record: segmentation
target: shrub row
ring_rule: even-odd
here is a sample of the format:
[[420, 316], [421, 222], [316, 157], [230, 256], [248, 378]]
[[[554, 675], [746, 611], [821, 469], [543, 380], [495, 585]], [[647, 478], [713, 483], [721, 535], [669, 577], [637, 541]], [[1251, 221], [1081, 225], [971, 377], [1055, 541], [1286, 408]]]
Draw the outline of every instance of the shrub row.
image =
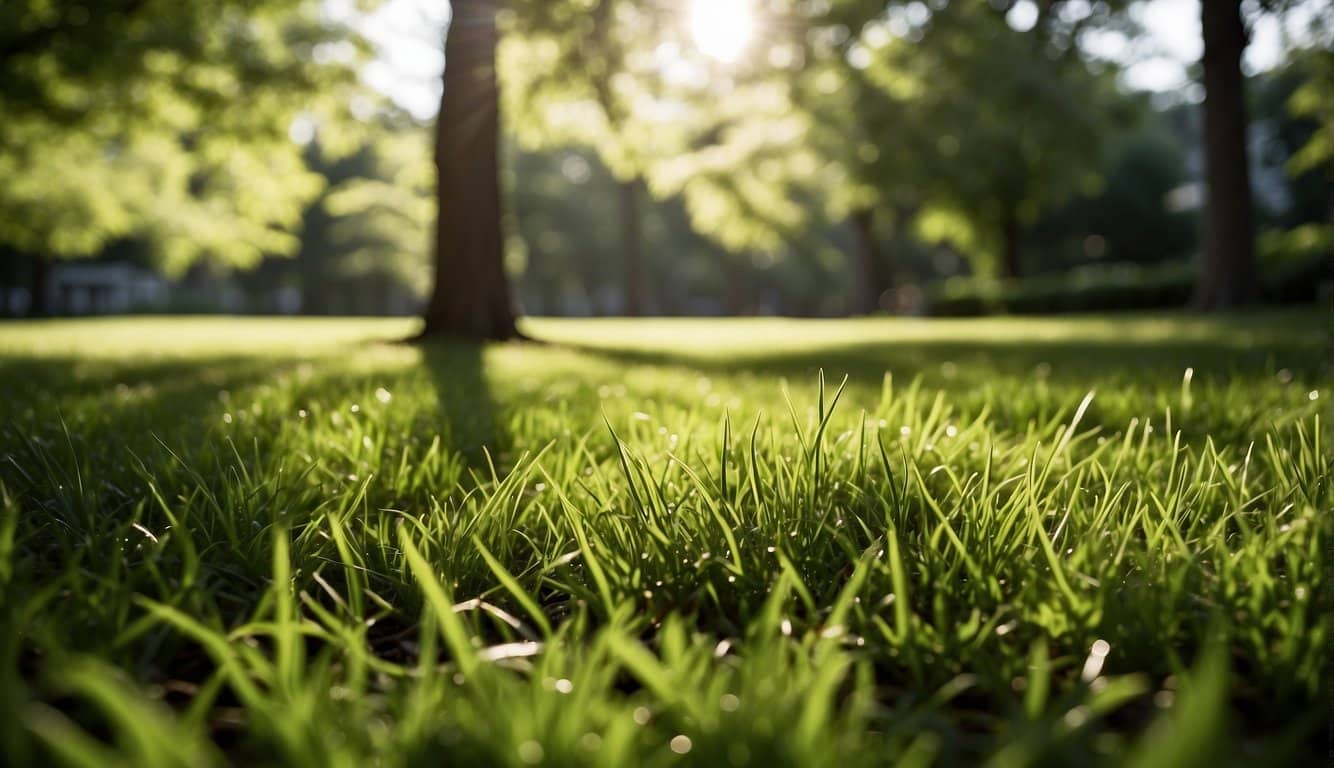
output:
[[[926, 313], [932, 316], [974, 316], [994, 314], [1054, 314], [1178, 308], [1188, 305], [1194, 292], [1195, 266], [1189, 263], [1147, 267], [1128, 264], [1105, 265], [1080, 269], [1058, 275], [1047, 275], [1012, 281], [997, 281], [970, 277], [948, 280], [927, 291]], [[1325, 297], [1334, 285], [1334, 258], [1325, 253], [1299, 259], [1263, 260], [1261, 270], [1261, 297], [1266, 303], [1281, 304], [1309, 303]]]

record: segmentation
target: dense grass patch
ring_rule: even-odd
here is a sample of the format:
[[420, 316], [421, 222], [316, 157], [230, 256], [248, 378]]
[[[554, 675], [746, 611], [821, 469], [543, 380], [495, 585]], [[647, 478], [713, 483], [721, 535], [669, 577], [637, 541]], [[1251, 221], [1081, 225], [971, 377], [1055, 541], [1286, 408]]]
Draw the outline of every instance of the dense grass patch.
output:
[[409, 323], [216, 319], [72, 322], [0, 326], [0, 700], [3, 760], [10, 764], [570, 765], [943, 765], [1300, 763], [1325, 749], [1331, 628], [1330, 339], [1325, 314], [1299, 313], [1212, 320], [1167, 316], [1040, 321], [532, 321], [527, 330], [549, 345], [399, 346]]

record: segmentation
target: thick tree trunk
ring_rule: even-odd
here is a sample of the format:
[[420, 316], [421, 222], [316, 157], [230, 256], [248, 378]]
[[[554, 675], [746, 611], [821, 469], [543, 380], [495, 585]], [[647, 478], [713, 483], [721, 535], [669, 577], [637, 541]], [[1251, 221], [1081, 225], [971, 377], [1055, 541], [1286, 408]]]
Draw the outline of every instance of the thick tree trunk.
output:
[[1017, 211], [1012, 209], [1006, 212], [1002, 225], [1003, 247], [1001, 269], [1001, 276], [1006, 279], [1016, 279], [1022, 276], [1022, 233]]
[[1252, 203], [1247, 152], [1247, 118], [1241, 61], [1247, 42], [1247, 31], [1242, 17], [1240, 0], [1205, 0], [1202, 4], [1202, 21], [1204, 42], [1203, 71], [1205, 98], [1203, 113], [1207, 193], [1204, 215], [1203, 251], [1194, 300], [1197, 307], [1208, 310], [1223, 310], [1248, 304], [1256, 300]]
[[864, 208], [854, 212], [849, 220], [853, 231], [857, 265], [858, 285], [854, 287], [852, 305], [853, 313], [865, 315], [873, 314], [881, 309], [881, 298], [890, 286], [883, 267], [882, 256], [875, 232], [875, 222], [874, 209]]
[[618, 183], [622, 237], [622, 247], [624, 263], [624, 315], [632, 317], [640, 316], [643, 312], [642, 286], [643, 276], [641, 222], [639, 199], [639, 179], [632, 180]]
[[51, 309], [49, 302], [49, 285], [51, 262], [47, 259], [39, 256], [32, 258], [32, 269], [29, 286], [29, 303], [27, 309], [27, 316], [31, 318], [47, 317]]
[[435, 285], [425, 314], [423, 336], [449, 336], [474, 340], [503, 340], [517, 337], [512, 296], [504, 266], [499, 173], [499, 101], [495, 58], [498, 39], [496, 0], [455, 0], [446, 43], [447, 63], [443, 79], [444, 87], [437, 127], [435, 152], [438, 175], [438, 216], [435, 249]]

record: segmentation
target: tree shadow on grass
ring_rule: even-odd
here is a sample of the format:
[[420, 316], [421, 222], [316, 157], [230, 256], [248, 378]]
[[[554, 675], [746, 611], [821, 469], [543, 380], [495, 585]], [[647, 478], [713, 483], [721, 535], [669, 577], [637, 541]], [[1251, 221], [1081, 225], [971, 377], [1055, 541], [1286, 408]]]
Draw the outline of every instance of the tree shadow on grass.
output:
[[805, 376], [823, 369], [828, 374], [845, 373], [856, 379], [880, 379], [886, 372], [909, 378], [920, 375], [927, 379], [971, 383], [1000, 376], [1027, 376], [1035, 372], [1054, 381], [1072, 382], [1105, 380], [1110, 377], [1144, 381], [1161, 374], [1173, 374], [1178, 380], [1187, 367], [1197, 373], [1225, 376], [1266, 372], [1266, 368], [1283, 368], [1310, 375], [1327, 375], [1318, 357], [1300, 346], [1254, 349], [1198, 344], [1126, 344], [1102, 342], [1072, 343], [1042, 341], [997, 343], [891, 341], [887, 342], [839, 344], [813, 349], [757, 354], [742, 352], [723, 357], [639, 348], [571, 345], [572, 349], [629, 365], [680, 366], [724, 374], [749, 373], [777, 376]]
[[498, 407], [485, 373], [484, 360], [485, 347], [479, 344], [456, 341], [433, 340], [416, 343], [421, 355], [421, 365], [436, 392], [436, 417], [439, 433], [449, 448], [461, 454], [469, 466], [484, 467], [489, 453], [492, 461], [507, 454], [511, 446], [511, 435], [499, 426]]
[[227, 356], [195, 360], [162, 360], [152, 361], [90, 360], [71, 357], [9, 358], [0, 373], [8, 390], [0, 402], [0, 450], [12, 457], [25, 438], [47, 443], [68, 441], [80, 448], [88, 462], [123, 468], [131, 455], [144, 455], [165, 443], [185, 448], [203, 443], [223, 424], [233, 394], [262, 384], [297, 368], [302, 360], [259, 359], [243, 356]]
[[[1195, 393], [1211, 388], [1233, 388], [1222, 407], [1196, 409], [1183, 433], [1186, 438], [1249, 439], [1266, 426], [1274, 412], [1264, 406], [1277, 398], [1305, 404], [1307, 390], [1330, 385], [1330, 358], [1320, 337], [1308, 333], [1245, 335], [1243, 327], [1206, 335], [1146, 339], [1105, 334], [1092, 338], [1006, 338], [985, 340], [904, 338], [807, 345], [795, 348], [738, 347], [723, 355], [711, 349], [669, 349], [623, 345], [567, 344], [570, 349], [624, 367], [661, 367], [693, 369], [704, 375], [781, 377], [795, 383], [814, 382], [820, 371], [835, 384], [846, 374], [851, 389], [878, 394], [888, 373], [899, 392], [912, 380], [951, 397], [951, 403], [987, 407], [995, 423], [1020, 428], [1035, 415], [1045, 419], [1061, 408], [1072, 408], [1088, 391], [1097, 391], [1095, 405], [1084, 421], [1085, 426], [1102, 426], [1107, 434], [1122, 431], [1133, 417], [1162, 420], [1168, 407], [1183, 418], [1180, 396], [1187, 373]], [[1254, 400], [1241, 395], [1252, 384], [1257, 392]]]
[[[556, 326], [554, 336], [575, 339], [563, 345], [589, 352], [611, 354], [635, 363], [680, 365], [724, 372], [751, 372], [783, 375], [830, 367], [855, 376], [897, 369], [896, 373], [932, 375], [934, 366], [975, 362], [979, 370], [1021, 375], [1033, 366], [1047, 364], [1055, 377], [1099, 378], [1115, 372], [1174, 370], [1179, 374], [1185, 366], [1221, 374], [1261, 370], [1269, 364], [1311, 374], [1330, 373], [1332, 317], [1308, 310], [1221, 317], [1174, 314], [1139, 316], [1089, 316], [1061, 319], [1004, 318], [992, 320], [872, 320], [795, 323], [785, 320], [720, 322], [716, 328], [703, 321], [670, 321], [647, 325], [643, 340], [626, 334], [621, 326], [612, 326], [604, 337], [580, 337]], [[701, 347], [687, 346], [692, 339], [708, 339]]]
[[[497, 407], [483, 369], [484, 347], [465, 343], [433, 342], [414, 346], [419, 358], [398, 358], [389, 366], [339, 364], [339, 358], [235, 355], [155, 360], [82, 358], [75, 356], [12, 356], [3, 360], [0, 375], [6, 389], [0, 400], [0, 479], [16, 489], [34, 485], [42, 463], [31, 452], [39, 449], [74, 474], [75, 464], [100, 486], [109, 483], [130, 493], [135, 483], [133, 467], [136, 456], [149, 461], [169, 450], [207, 468], [209, 455], [221, 452], [226, 464], [237, 460], [227, 442], [234, 438], [245, 457], [301, 447], [281, 443], [310, 412], [308, 429], [323, 430], [336, 440], [338, 429], [330, 430], [327, 419], [355, 420], [384, 434], [387, 445], [439, 442], [442, 450], [459, 454], [466, 465], [479, 470], [508, 449], [511, 440], [497, 424]], [[397, 393], [392, 405], [377, 404], [374, 397], [382, 386]], [[354, 356], [371, 352], [372, 344], [355, 344], [342, 354]], [[429, 381], [425, 389], [416, 380]]]

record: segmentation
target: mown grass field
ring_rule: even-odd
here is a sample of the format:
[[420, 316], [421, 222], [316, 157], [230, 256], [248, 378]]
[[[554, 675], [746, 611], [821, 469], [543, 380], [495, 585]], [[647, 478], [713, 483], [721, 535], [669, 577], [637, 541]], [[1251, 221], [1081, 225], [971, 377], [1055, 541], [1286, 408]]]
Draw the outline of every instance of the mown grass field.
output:
[[1299, 765], [1323, 761], [1330, 732], [1331, 397], [1330, 314], [1317, 311], [1210, 320], [1179, 316], [953, 321], [530, 321], [525, 329], [547, 345], [394, 345], [414, 327], [403, 321], [181, 319], [72, 321], [0, 325], [0, 764], [15, 765], [840, 765]]

